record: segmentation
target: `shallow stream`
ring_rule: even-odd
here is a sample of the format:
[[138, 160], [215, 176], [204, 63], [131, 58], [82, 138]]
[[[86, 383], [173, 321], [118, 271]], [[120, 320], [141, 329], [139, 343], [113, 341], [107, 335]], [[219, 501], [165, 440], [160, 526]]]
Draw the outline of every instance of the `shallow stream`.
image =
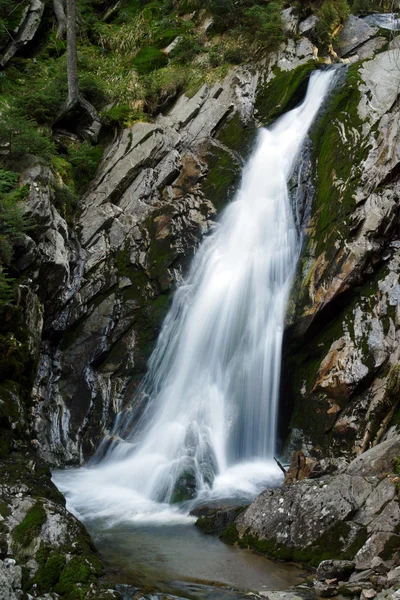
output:
[[201, 586], [197, 588], [193, 584], [223, 585], [243, 590], [259, 591], [272, 590], [283, 590], [301, 582], [303, 573], [297, 566], [271, 561], [249, 551], [226, 545], [215, 537], [202, 534], [192, 523], [168, 525], [160, 525], [120, 524], [110, 528], [98, 521], [91, 523], [89, 528], [111, 577], [120, 583], [133, 585], [154, 592], [162, 592], [193, 597], [216, 597], [208, 589]]

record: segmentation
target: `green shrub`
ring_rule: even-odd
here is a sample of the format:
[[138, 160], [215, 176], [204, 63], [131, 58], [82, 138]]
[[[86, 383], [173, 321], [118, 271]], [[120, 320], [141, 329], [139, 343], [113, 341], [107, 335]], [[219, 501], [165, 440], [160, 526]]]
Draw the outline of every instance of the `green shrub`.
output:
[[141, 49], [136, 55], [132, 63], [133, 68], [140, 74], [145, 74], [150, 73], [165, 66], [167, 64], [168, 60], [167, 56], [156, 47], [149, 46]]

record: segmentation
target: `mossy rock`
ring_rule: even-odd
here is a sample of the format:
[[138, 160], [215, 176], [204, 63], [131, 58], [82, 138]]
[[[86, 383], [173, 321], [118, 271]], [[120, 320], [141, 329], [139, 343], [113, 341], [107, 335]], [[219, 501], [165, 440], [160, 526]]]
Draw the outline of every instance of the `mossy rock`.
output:
[[315, 61], [311, 61], [290, 71], [284, 71], [276, 70], [274, 78], [268, 83], [260, 87], [257, 96], [255, 105], [258, 112], [258, 116], [262, 120], [264, 125], [268, 125], [284, 113], [293, 108], [300, 103], [306, 93], [309, 77], [316, 67]]
[[39, 536], [41, 529], [47, 518], [45, 510], [41, 502], [36, 502], [28, 511], [22, 522], [12, 531], [12, 535], [13, 545], [16, 547], [26, 548]]
[[237, 544], [244, 548], [248, 548], [256, 552], [272, 558], [287, 561], [294, 561], [309, 566], [317, 567], [321, 561], [330, 559], [345, 560], [351, 560], [364, 544], [368, 537], [368, 535], [366, 527], [360, 527], [356, 537], [349, 545], [346, 549], [342, 549], [347, 540], [351, 540], [354, 533], [350, 524], [346, 522], [338, 522], [331, 529], [320, 536], [315, 542], [304, 548], [295, 548], [281, 544], [275, 540], [261, 539], [247, 532], [241, 537], [235, 524], [230, 525], [220, 538], [223, 541], [232, 545]]

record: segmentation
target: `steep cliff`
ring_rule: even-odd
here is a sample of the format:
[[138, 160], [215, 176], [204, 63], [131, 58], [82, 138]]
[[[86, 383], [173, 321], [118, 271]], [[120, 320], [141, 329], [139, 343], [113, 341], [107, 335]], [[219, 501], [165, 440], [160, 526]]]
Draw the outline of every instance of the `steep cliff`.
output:
[[[17, 243], [14, 266], [19, 278], [16, 303], [5, 308], [1, 334], [4, 340], [0, 392], [0, 450], [2, 477], [0, 516], [0, 559], [10, 599], [22, 589], [39, 594], [53, 589], [64, 597], [78, 597], [79, 589], [97, 598], [114, 596], [97, 582], [103, 570], [84, 528], [65, 510], [63, 499], [51, 483], [48, 466], [79, 464], [91, 457], [103, 436], [107, 435], [117, 413], [125, 409], [141, 414], [143, 404], [129, 405], [143, 373], [174, 288], [180, 282], [195, 249], [232, 193], [259, 126], [269, 123], [301, 99], [309, 74], [318, 64], [314, 16], [300, 23], [291, 10], [284, 15], [288, 41], [277, 51], [247, 67], [231, 67], [218, 83], [204, 84], [193, 94], [183, 95], [150, 122], [138, 122], [116, 134], [106, 147], [100, 167], [73, 216], [58, 206], [59, 172], [32, 156], [26, 160], [19, 184], [28, 191], [25, 205], [31, 226]], [[299, 176], [301, 183], [299, 223], [306, 227], [304, 248], [290, 304], [283, 369], [282, 415], [290, 417], [286, 453], [302, 448], [314, 455], [355, 455], [382, 441], [397, 423], [399, 377], [397, 349], [399, 288], [398, 190], [398, 39], [352, 18], [335, 48], [346, 63], [331, 100], [308, 142]], [[362, 475], [359, 491], [334, 518], [339, 519], [364, 509], [370, 498], [381, 491], [379, 481], [365, 482]], [[348, 530], [352, 557], [361, 546], [352, 546], [351, 534], [368, 527], [365, 521]], [[396, 498], [392, 484], [381, 485], [392, 508]], [[292, 492], [275, 493], [270, 501], [273, 510]], [[242, 537], [253, 525], [245, 514], [238, 523]], [[306, 492], [300, 494], [287, 502], [302, 504]], [[342, 475], [342, 490], [348, 483], [347, 475]], [[26, 567], [23, 573], [10, 557]], [[397, 525], [397, 512], [389, 527]], [[282, 437], [288, 433], [283, 422]]]

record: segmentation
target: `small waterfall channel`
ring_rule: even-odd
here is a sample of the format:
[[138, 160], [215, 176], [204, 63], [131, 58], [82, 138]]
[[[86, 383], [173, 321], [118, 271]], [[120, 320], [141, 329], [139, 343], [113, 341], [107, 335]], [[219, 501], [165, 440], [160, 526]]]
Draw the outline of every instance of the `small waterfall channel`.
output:
[[202, 243], [194, 259], [187, 279], [176, 291], [172, 305], [164, 323], [140, 391], [148, 399], [146, 409], [134, 428], [125, 412], [117, 421], [112, 435], [120, 441], [111, 445], [103, 459], [93, 466], [54, 473], [54, 481], [66, 495], [69, 508], [86, 522], [99, 518], [108, 526], [120, 523], [168, 524], [187, 522], [189, 508], [196, 503], [232, 498], [251, 500], [262, 487], [279, 482], [281, 476], [272, 460], [275, 450], [282, 339], [286, 304], [300, 248], [300, 241], [293, 214], [288, 184], [302, 145], [332, 82], [334, 70], [321, 70], [311, 76], [306, 96], [301, 105], [282, 116], [271, 128], [259, 130], [256, 147], [246, 166], [234, 201], [226, 208], [214, 230]]

